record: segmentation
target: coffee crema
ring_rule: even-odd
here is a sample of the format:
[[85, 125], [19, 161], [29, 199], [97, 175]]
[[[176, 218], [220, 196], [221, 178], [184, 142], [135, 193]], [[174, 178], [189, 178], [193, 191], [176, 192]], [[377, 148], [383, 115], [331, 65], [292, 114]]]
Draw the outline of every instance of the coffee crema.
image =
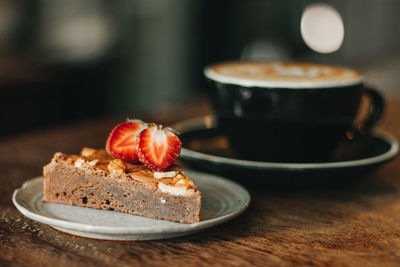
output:
[[207, 78], [219, 82], [227, 84], [233, 84], [245, 87], [258, 87], [277, 88], [300, 89], [311, 89], [348, 86], [354, 85], [362, 83], [362, 77], [360, 73], [349, 68], [319, 64], [300, 62], [225, 62], [212, 65], [205, 68], [204, 73]]

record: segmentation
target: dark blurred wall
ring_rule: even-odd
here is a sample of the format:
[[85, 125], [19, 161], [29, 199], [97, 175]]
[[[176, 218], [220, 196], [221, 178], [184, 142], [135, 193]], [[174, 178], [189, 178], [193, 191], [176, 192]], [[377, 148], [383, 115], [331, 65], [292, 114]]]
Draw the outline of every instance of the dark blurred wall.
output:
[[[195, 98], [204, 91], [204, 80], [202, 74], [203, 66], [217, 61], [235, 59], [297, 59], [336, 63], [365, 68], [380, 60], [379, 66], [395, 66], [400, 59], [400, 35], [398, 31], [398, 15], [400, 11], [400, 0], [346, 0], [324, 1], [335, 7], [343, 17], [345, 28], [345, 38], [342, 48], [335, 53], [324, 55], [313, 52], [302, 41], [299, 28], [301, 14], [305, 7], [317, 1], [265, 0], [239, 1], [183, 0], [120, 0], [116, 1], [98, 0], [1, 0], [0, 8], [0, 100], [2, 116], [0, 136], [24, 130], [65, 121], [101, 117], [116, 114], [135, 116], [136, 112], [153, 110], [160, 107], [166, 108]], [[381, 62], [384, 57], [390, 57], [392, 65]], [[380, 73], [372, 68], [368, 68], [367, 73]], [[390, 87], [398, 92], [395, 81]]]
[[199, 64], [198, 59], [198, 54], [201, 47], [201, 38], [199, 30], [199, 23], [200, 15], [199, 10], [201, 6], [199, 1], [175, 0], [160, 1], [156, 0], [131, 1], [129, 7], [133, 12], [132, 17], [128, 26], [131, 40], [129, 47], [121, 59], [122, 69], [118, 76], [119, 80], [110, 97], [110, 110], [121, 112], [139, 110], [148, 110], [185, 100], [192, 95], [196, 86], [193, 82], [194, 76], [193, 67]]

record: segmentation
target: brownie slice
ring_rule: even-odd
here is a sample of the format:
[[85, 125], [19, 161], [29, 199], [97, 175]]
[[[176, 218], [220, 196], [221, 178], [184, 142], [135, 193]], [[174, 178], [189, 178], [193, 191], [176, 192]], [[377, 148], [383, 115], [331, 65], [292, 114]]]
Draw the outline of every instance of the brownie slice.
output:
[[103, 150], [96, 150], [84, 147], [80, 156], [74, 155], [67, 155], [59, 152], [55, 154], [50, 163], [44, 167], [43, 173], [44, 179], [44, 196], [43, 201], [67, 204], [107, 210], [113, 210], [130, 214], [185, 223], [194, 223], [199, 221], [199, 217], [201, 205], [201, 195], [190, 179], [175, 165], [165, 172], [154, 172], [139, 164], [126, 163], [121, 160], [112, 158]]

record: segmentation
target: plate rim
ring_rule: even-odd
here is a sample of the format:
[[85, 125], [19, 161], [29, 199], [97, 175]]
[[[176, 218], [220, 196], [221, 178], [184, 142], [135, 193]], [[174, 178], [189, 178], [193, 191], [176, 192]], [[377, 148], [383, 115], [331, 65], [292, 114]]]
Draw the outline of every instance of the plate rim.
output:
[[[238, 189], [242, 191], [243, 201], [236, 211], [214, 218], [192, 224], [185, 224], [176, 222], [175, 226], [171, 225], [154, 228], [146, 227], [129, 227], [107, 226], [101, 226], [71, 221], [50, 217], [30, 210], [19, 203], [17, 197], [24, 190], [36, 183], [43, 183], [43, 176], [36, 177], [24, 182], [20, 188], [15, 189], [12, 196], [12, 201], [15, 207], [25, 216], [33, 220], [55, 227], [61, 227], [67, 229], [93, 233], [122, 235], [123, 234], [140, 236], [143, 235], [155, 235], [165, 233], [170, 234], [181, 233], [185, 233], [189, 234], [210, 227], [215, 226], [228, 221], [238, 216], [247, 209], [251, 201], [251, 196], [245, 187], [233, 181], [214, 174], [206, 173], [192, 170], [188, 170], [191, 172], [205, 174], [209, 176], [215, 176], [211, 179], [217, 178], [221, 182], [227, 182]], [[66, 205], [64, 204], [57, 203], [61, 205]], [[37, 196], [39, 192], [34, 195]]]
[[[330, 162], [312, 163], [292, 163], [255, 161], [239, 159], [234, 159], [205, 153], [196, 151], [183, 147], [181, 149], [181, 158], [183, 159], [207, 161], [215, 164], [252, 169], [267, 170], [301, 171], [323, 170], [353, 168], [356, 167], [368, 166], [384, 162], [394, 158], [399, 152], [399, 142], [393, 135], [381, 129], [370, 132], [370, 135], [380, 139], [384, 141], [390, 145], [390, 149], [384, 153], [371, 157], [354, 160]], [[201, 129], [205, 128], [198, 125], [202, 123], [207, 127], [211, 127], [216, 124], [216, 117], [212, 115], [203, 116], [184, 120], [174, 124], [172, 127], [178, 130], [181, 134], [187, 131], [183, 130], [186, 124], [186, 128]]]

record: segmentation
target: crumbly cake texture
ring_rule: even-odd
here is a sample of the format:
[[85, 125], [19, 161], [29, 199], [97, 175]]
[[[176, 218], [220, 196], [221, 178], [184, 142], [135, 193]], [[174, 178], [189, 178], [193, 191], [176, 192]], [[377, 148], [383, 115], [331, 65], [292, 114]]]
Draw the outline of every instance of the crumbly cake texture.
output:
[[114, 159], [103, 150], [96, 150], [88, 148], [83, 148], [80, 156], [74, 155], [67, 155], [59, 152], [55, 153], [50, 163], [43, 167], [44, 185], [44, 194], [43, 201], [59, 203], [108, 210], [113, 210], [130, 214], [185, 223], [194, 223], [200, 220], [199, 216], [201, 207], [201, 194], [193, 183], [177, 165], [172, 165], [166, 172], [154, 172], [139, 164], [130, 164], [118, 159]]

